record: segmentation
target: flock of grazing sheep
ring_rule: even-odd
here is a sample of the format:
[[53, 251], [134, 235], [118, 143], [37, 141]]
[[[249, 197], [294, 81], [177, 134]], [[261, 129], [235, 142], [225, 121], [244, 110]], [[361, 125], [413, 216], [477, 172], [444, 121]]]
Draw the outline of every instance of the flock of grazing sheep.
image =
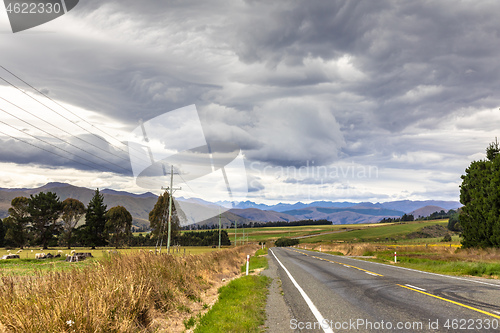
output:
[[[70, 254], [66, 254], [66, 261], [75, 262], [83, 260], [89, 257], [93, 257], [91, 253], [77, 253], [73, 249]], [[35, 253], [35, 259], [44, 259], [61, 258], [63, 250], [58, 250], [58, 253], [54, 255], [50, 253], [46, 253], [42, 252], [38, 253]], [[1, 257], [1, 259], [20, 259], [20, 253], [24, 250], [20, 249], [15, 254], [11, 253], [11, 250], [7, 250], [8, 254]], [[33, 252], [33, 250], [30, 251]]]

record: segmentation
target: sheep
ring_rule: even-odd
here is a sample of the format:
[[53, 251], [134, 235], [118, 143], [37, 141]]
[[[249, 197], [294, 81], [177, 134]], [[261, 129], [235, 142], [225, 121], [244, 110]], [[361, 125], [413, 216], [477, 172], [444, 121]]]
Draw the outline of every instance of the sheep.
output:
[[36, 253], [35, 255], [35, 259], [44, 259], [46, 258], [46, 254], [44, 253]]

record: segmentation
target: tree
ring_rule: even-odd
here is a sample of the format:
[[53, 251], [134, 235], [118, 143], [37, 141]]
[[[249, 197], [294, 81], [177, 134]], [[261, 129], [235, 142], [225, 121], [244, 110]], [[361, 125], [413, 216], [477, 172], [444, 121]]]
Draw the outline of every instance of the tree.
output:
[[400, 221], [414, 221], [414, 216], [412, 214], [406, 215], [408, 214], [405, 214], [401, 217]]
[[460, 187], [460, 200], [463, 205], [462, 212], [459, 216], [460, 225], [462, 229], [462, 245], [464, 248], [473, 247], [500, 247], [500, 154], [498, 154], [498, 143], [496, 142], [491, 144], [486, 150], [487, 156], [487, 160], [474, 161], [466, 170], [466, 174], [461, 177], [463, 181]]
[[[169, 196], [168, 192], [163, 193], [165, 194], [159, 196], [157, 202], [152, 210], [149, 214], [150, 227], [154, 238], [157, 238], [161, 236], [167, 236], [168, 228], [167, 223], [169, 200]], [[177, 236], [180, 229], [179, 219], [175, 205], [173, 203], [172, 208], [171, 231], [171, 239]]]
[[15, 197], [11, 202], [11, 207], [8, 211], [10, 216], [4, 220], [5, 227], [5, 242], [12, 246], [23, 248], [26, 244], [28, 240], [28, 235], [27, 228], [29, 221], [30, 214], [28, 210], [30, 199], [26, 197]]
[[61, 224], [57, 222], [62, 212], [62, 204], [56, 194], [52, 192], [41, 192], [35, 196], [31, 195], [29, 201], [28, 210], [31, 221], [31, 228], [33, 232], [35, 243], [40, 245], [47, 250], [49, 242], [53, 239], [53, 237], [59, 234], [62, 228]]
[[487, 158], [489, 161], [493, 161], [498, 153], [500, 152], [500, 147], [496, 137], [495, 139], [495, 142], [490, 143], [486, 150], [486, 154]]
[[0, 218], [0, 247], [4, 247], [4, 243], [5, 233], [3, 221]]
[[86, 246], [91, 246], [93, 250], [97, 246], [104, 246], [107, 244], [107, 240], [108, 236], [106, 232], [106, 218], [105, 216], [107, 207], [104, 203], [104, 199], [102, 194], [100, 194], [99, 189], [96, 189], [93, 197], [89, 203], [87, 209], [85, 217], [86, 222], [84, 227], [82, 228], [83, 236], [83, 240]]
[[62, 215], [63, 227], [62, 240], [66, 246], [70, 249], [72, 241], [73, 233], [74, 229], [79, 221], [83, 216], [86, 210], [84, 205], [81, 201], [72, 198], [68, 198], [63, 201]]
[[131, 214], [127, 210], [127, 209], [121, 206], [117, 206], [111, 208], [106, 214], [106, 229], [110, 236], [110, 244], [117, 247], [128, 245], [128, 240], [131, 238], [132, 234], [131, 230], [132, 226], [132, 218]]
[[459, 213], [455, 213], [450, 216], [447, 227], [449, 231], [460, 231], [462, 230], [459, 222]]
[[292, 246], [297, 245], [299, 244], [299, 240], [295, 239], [285, 238], [286, 237], [281, 237], [275, 241], [275, 246], [278, 247], [288, 247]]

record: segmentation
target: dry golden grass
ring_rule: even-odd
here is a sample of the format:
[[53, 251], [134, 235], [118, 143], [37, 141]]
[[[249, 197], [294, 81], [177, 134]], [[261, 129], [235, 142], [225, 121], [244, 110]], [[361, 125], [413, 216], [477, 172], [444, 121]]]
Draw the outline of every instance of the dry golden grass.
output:
[[224, 278], [230, 278], [238, 274], [246, 254], [255, 252], [257, 246], [246, 246], [193, 256], [154, 255], [144, 252], [131, 255], [116, 255], [99, 261], [84, 269], [22, 277], [2, 276], [0, 283], [0, 331], [9, 332], [136, 332], [169, 331], [166, 327], [169, 318], [190, 311], [192, 303], [200, 303], [202, 294]]
[[413, 256], [421, 258], [427, 258], [437, 260], [476, 262], [500, 262], [500, 249], [461, 249], [449, 244], [437, 245], [385, 245], [369, 243], [332, 243], [330, 244], [300, 244], [299, 247], [319, 251], [321, 245], [321, 251], [326, 252], [339, 252], [348, 256], [361, 256], [367, 253], [388, 252], [395, 251], [406, 256]]

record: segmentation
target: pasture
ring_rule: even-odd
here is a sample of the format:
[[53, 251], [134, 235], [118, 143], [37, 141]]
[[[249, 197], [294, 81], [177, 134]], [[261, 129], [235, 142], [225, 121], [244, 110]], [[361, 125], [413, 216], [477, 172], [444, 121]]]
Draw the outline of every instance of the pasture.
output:
[[[416, 239], [411, 240], [405, 239], [405, 235], [419, 230], [424, 227], [438, 224], [446, 227], [448, 220], [442, 219], [444, 220], [420, 221], [400, 223], [380, 224], [374, 224], [369, 228], [367, 227], [354, 229], [348, 226], [352, 230], [341, 233], [334, 233], [319, 235], [315, 237], [304, 239], [304, 242], [310, 243], [323, 242], [363, 242], [367, 241], [376, 242], [418, 242], [416, 243], [426, 242], [425, 238]], [[431, 243], [436, 241], [435, 238], [432, 242], [427, 238], [427, 242]]]
[[[77, 247], [70, 250], [63, 248], [51, 248], [42, 251], [40, 248], [25, 248], [19, 254], [21, 259], [16, 259], [0, 260], [0, 274], [5, 275], [31, 275], [37, 273], [44, 273], [60, 271], [76, 268], [83, 268], [96, 261], [107, 257], [111, 255], [119, 254], [124, 255], [131, 254], [150, 253], [150, 251], [154, 251], [154, 247], [138, 247], [121, 249], [105, 248], [98, 248], [93, 250], [89, 248]], [[211, 252], [217, 250], [211, 247], [171, 247], [171, 252], [176, 255], [194, 255]], [[65, 261], [66, 254], [70, 255], [72, 250], [76, 252], [90, 252], [94, 257], [83, 261], [70, 263]], [[45, 259], [35, 259], [36, 253], [42, 253], [61, 254], [61, 258]], [[11, 249], [10, 252], [5, 249], [0, 249], [0, 257], [9, 253], [13, 254], [17, 253], [20, 249]], [[162, 247], [162, 253], [166, 253], [166, 248]]]

